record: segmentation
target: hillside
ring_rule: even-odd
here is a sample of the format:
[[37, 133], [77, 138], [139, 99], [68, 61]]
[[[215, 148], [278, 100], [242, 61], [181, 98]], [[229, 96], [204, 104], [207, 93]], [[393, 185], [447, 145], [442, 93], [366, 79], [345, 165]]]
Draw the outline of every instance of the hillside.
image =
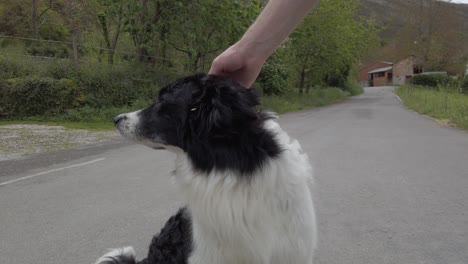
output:
[[[402, 26], [404, 22], [404, 18], [399, 14], [400, 10], [399, 1], [377, 0], [361, 0], [361, 8], [360, 12], [362, 15], [369, 16], [374, 18], [378, 21], [380, 25], [385, 25], [386, 29], [383, 31], [381, 36], [384, 38], [391, 38], [398, 29]], [[463, 24], [463, 32], [468, 32], [468, 4], [459, 4], [447, 3], [447, 4], [456, 6], [456, 11], [458, 16], [462, 18]]]
[[447, 2], [428, 0], [417, 1], [399, 0], [360, 0], [360, 8], [359, 12], [362, 16], [374, 18], [383, 30], [379, 34], [382, 39], [382, 46], [369, 52], [368, 56], [361, 59], [361, 63], [364, 65], [377, 60], [394, 61], [411, 54], [418, 58], [420, 65], [428, 70], [437, 71], [446, 71], [454, 75], [459, 75], [465, 72], [466, 62], [468, 58], [468, 4], [456, 4]]

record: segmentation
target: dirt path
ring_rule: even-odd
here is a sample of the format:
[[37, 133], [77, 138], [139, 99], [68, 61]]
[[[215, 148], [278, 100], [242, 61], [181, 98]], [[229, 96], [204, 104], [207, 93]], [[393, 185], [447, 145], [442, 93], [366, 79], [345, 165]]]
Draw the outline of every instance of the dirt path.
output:
[[114, 131], [102, 132], [93, 132], [86, 130], [76, 130], [66, 129], [62, 126], [30, 125], [22, 124], [20, 125], [10, 125], [0, 126], [0, 161], [5, 160], [9, 160], [19, 158], [26, 155], [41, 153], [56, 150], [69, 148], [87, 144], [114, 140], [119, 138], [118, 133]]

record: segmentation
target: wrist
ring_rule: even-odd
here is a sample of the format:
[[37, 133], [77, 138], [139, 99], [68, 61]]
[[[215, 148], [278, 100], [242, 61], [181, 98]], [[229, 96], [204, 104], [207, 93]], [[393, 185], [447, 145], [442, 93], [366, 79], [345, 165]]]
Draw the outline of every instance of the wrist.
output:
[[274, 51], [275, 47], [270, 47], [265, 43], [261, 41], [251, 39], [247, 36], [242, 37], [235, 45], [238, 52], [239, 52], [246, 62], [250, 62], [252, 64], [264, 64], [268, 58]]

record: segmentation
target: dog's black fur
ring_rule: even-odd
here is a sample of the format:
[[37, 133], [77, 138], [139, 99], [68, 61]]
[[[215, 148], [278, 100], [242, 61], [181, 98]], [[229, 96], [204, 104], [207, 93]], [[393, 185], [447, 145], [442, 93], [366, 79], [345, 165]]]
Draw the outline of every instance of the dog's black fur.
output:
[[178, 213], [170, 218], [158, 235], [154, 236], [150, 245], [148, 254], [146, 258], [139, 262], [136, 263], [140, 264], [184, 264], [188, 263], [188, 258], [192, 250], [192, 235], [190, 215], [186, 208], [181, 208]]
[[140, 116], [142, 123], [139, 129], [141, 138], [159, 138], [164, 144], [179, 147], [187, 153], [196, 170], [207, 174], [214, 169], [219, 171], [232, 170], [243, 176], [248, 175], [260, 167], [267, 159], [276, 157], [281, 151], [274, 139], [274, 135], [264, 129], [263, 124], [270, 116], [255, 109], [259, 104], [258, 97], [253, 89], [247, 89], [227, 78], [202, 74], [198, 74], [181, 79], [162, 89], [159, 94], [158, 100], [152, 105], [142, 110]]
[[170, 218], [162, 229], [159, 234], [155, 235], [152, 240], [149, 249], [148, 254], [146, 258], [137, 262], [134, 255], [119, 253], [118, 255], [108, 256], [104, 260], [99, 262], [99, 264], [187, 264], [189, 256], [193, 249], [192, 242], [192, 235], [190, 214], [186, 208], [181, 208], [178, 213]]
[[[253, 89], [247, 89], [227, 78], [202, 74], [198, 74], [178, 80], [162, 89], [155, 103], [139, 112], [138, 116], [140, 120], [137, 126], [136, 140], [151, 140], [155, 145], [164, 147], [173, 146], [182, 149], [187, 155], [195, 170], [206, 175], [214, 169], [218, 171], [229, 170], [235, 172], [238, 177], [249, 179], [254, 176], [254, 171], [258, 169], [270, 159], [278, 156], [281, 150], [272, 133], [266, 130], [263, 126], [264, 122], [273, 116], [255, 109], [259, 104], [258, 96]], [[190, 214], [188, 209], [181, 209], [175, 216], [171, 217], [159, 234], [153, 238], [147, 258], [139, 262], [139, 264], [186, 264], [193, 249]], [[112, 259], [108, 264], [136, 264], [135, 259], [127, 258]], [[121, 115], [115, 119], [117, 127], [125, 116]]]

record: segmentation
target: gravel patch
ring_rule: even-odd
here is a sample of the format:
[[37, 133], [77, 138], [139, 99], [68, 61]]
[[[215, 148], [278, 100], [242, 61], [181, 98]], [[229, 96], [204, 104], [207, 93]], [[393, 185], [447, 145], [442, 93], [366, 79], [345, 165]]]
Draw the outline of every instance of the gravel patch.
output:
[[34, 154], [75, 147], [88, 144], [115, 140], [120, 138], [119, 134], [115, 131], [101, 132], [94, 132], [82, 129], [78, 130], [65, 129], [64, 127], [60, 126], [34, 125], [22, 124], [10, 125], [0, 126], [0, 161], [5, 160], [17, 159], [26, 155]]

